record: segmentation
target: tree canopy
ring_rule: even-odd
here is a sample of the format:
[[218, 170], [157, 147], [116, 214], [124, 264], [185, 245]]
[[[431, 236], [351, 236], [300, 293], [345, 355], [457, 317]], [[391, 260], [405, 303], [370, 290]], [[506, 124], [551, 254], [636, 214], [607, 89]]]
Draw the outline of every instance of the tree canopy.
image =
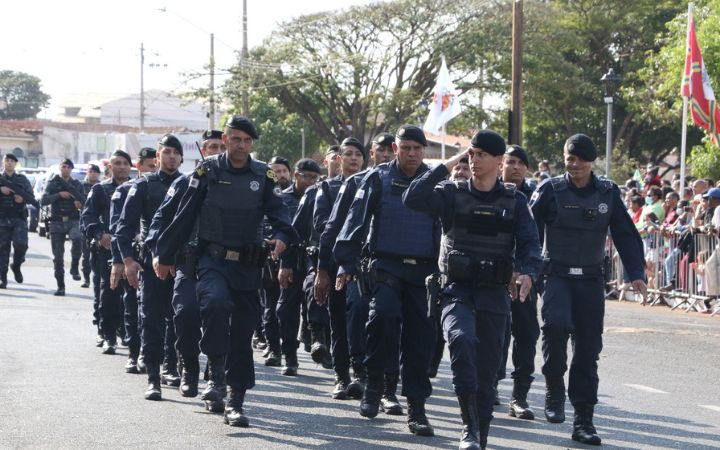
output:
[[17, 72], [9, 70], [0, 71], [0, 99], [4, 101], [2, 105], [6, 108], [0, 108], [0, 117], [4, 119], [22, 119], [35, 118], [42, 108], [48, 106], [50, 97], [41, 90], [40, 85], [40, 79], [34, 76], [21, 72]]

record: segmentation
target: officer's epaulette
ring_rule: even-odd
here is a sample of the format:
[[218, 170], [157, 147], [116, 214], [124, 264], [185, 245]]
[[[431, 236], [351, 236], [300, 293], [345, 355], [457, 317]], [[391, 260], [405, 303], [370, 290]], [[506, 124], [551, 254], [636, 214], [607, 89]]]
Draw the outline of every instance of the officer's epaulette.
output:
[[602, 192], [606, 192], [612, 189], [614, 182], [611, 180], [605, 177], [598, 177], [597, 180], [596, 185], [598, 189]]
[[568, 188], [567, 181], [565, 177], [563, 176], [555, 176], [557, 177], [553, 177], [549, 180], [553, 187], [554, 192], [555, 191], [560, 191]]

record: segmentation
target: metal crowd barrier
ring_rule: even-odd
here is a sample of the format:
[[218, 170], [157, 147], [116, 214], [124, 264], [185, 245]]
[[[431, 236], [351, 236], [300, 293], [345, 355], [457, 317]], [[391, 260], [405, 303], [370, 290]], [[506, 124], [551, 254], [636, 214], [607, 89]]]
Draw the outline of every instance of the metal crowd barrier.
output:
[[[657, 230], [642, 233], [646, 266], [646, 277], [648, 284], [648, 297], [645, 301], [652, 306], [665, 304], [674, 310], [680, 308], [688, 312], [693, 311], [704, 312], [709, 310], [712, 316], [720, 313], [720, 251], [717, 246], [720, 241], [716, 233], [710, 232], [664, 233]], [[619, 255], [609, 236], [606, 245], [606, 254], [610, 261], [610, 279], [608, 283], [608, 297], [617, 297], [619, 301], [630, 300], [641, 301], [640, 296], [633, 292], [629, 279], [623, 268]]]

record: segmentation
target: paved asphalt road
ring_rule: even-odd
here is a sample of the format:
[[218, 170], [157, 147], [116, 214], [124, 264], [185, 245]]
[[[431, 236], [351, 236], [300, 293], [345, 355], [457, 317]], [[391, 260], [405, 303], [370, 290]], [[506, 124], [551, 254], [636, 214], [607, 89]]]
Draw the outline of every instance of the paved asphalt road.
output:
[[[178, 448], [324, 448], [328, 449], [457, 448], [460, 426], [459, 411], [453, 393], [446, 355], [427, 409], [437, 434], [433, 439], [408, 434], [404, 417], [379, 416], [371, 421], [358, 416], [358, 401], [332, 401], [332, 373], [316, 366], [304, 352], [300, 351], [300, 377], [284, 378], [276, 368], [263, 367], [260, 353], [256, 353], [257, 387], [250, 392], [245, 405], [252, 427], [244, 429], [226, 427], [220, 416], [207, 413], [198, 399], [183, 399], [175, 389], [164, 388], [162, 402], [145, 401], [142, 395], [146, 384], [144, 376], [124, 374], [123, 368], [128, 350], [121, 347], [118, 356], [104, 356], [94, 345], [91, 290], [79, 288], [79, 282], [68, 281], [68, 296], [59, 299], [51, 295], [54, 286], [49, 241], [31, 234], [29, 258], [24, 268], [26, 282], [20, 286], [10, 279], [9, 289], [0, 292], [0, 448]], [[595, 422], [606, 449], [720, 448], [720, 318], [670, 311], [663, 307], [643, 308], [635, 304], [608, 302], [604, 346], [600, 364], [600, 399]], [[527, 421], [509, 418], [504, 405], [496, 409], [488, 448], [520, 449], [583, 448], [570, 440], [571, 422], [553, 426], [542, 419]], [[544, 385], [542, 375], [538, 375], [529, 399], [537, 415], [542, 416]], [[510, 380], [501, 381], [501, 397], [506, 403], [511, 389]]]

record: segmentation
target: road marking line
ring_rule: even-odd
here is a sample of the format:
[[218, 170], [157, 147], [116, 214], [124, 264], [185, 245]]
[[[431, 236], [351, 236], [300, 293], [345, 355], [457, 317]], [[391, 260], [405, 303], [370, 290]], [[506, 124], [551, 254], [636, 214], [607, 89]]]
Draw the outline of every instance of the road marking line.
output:
[[708, 405], [697, 405], [704, 408], [709, 409], [713, 411], [720, 412], [720, 406]]
[[629, 387], [650, 393], [667, 394], [667, 392], [660, 390], [647, 386], [636, 384], [625, 384], [623, 385]]

